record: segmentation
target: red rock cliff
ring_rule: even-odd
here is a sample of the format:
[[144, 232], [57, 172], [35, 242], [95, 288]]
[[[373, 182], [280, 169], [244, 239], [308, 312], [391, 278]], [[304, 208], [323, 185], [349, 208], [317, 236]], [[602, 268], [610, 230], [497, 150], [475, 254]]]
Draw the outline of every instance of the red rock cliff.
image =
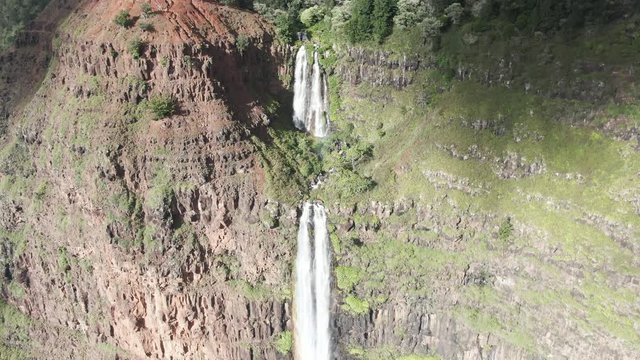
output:
[[[33, 331], [46, 356], [86, 358], [278, 359], [281, 355], [273, 348], [273, 340], [290, 325], [289, 282], [292, 244], [288, 234], [263, 227], [258, 219], [268, 206], [262, 196], [262, 175], [251, 136], [260, 132], [267, 120], [263, 110], [266, 103], [281, 95], [287, 50], [273, 45], [270, 26], [253, 13], [205, 1], [150, 1], [155, 11], [147, 20], [140, 16], [141, 1], [81, 1], [54, 34], [51, 66], [34, 98], [20, 110], [13, 108], [6, 143], [8, 155], [0, 174], [5, 191], [2, 197], [2, 227], [12, 240], [2, 254], [6, 269], [2, 286], [7, 298], [40, 324]], [[148, 100], [158, 96], [173, 97], [178, 108], [174, 115], [154, 121]], [[128, 10], [136, 24], [127, 29], [112, 22], [120, 10]], [[3, 70], [20, 68], [19, 55], [3, 61]], [[291, 224], [280, 228], [295, 229], [295, 212], [280, 219]], [[142, 22], [153, 24], [154, 31], [144, 31], [137, 26]], [[249, 40], [245, 50], [237, 47], [239, 37]], [[133, 40], [138, 39], [139, 59], [131, 49]]]

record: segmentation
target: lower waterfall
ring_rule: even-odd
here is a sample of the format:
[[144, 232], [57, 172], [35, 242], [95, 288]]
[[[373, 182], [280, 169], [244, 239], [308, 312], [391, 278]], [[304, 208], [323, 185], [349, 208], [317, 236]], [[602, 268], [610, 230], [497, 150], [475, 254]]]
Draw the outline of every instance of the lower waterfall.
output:
[[331, 256], [326, 211], [321, 204], [304, 203], [300, 222], [297, 240], [298, 245], [296, 263], [295, 308], [295, 351], [297, 360], [329, 360], [331, 356], [330, 303]]

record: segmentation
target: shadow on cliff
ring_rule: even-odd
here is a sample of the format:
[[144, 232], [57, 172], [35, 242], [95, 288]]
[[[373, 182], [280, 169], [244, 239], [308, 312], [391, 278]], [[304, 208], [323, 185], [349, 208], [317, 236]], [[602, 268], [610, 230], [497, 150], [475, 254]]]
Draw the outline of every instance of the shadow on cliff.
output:
[[52, 0], [43, 10], [39, 16], [27, 26], [25, 30], [18, 34], [15, 42], [15, 46], [0, 54], [0, 113], [0, 136], [4, 136], [8, 126], [9, 115], [32, 97], [38, 89], [48, 70], [52, 57], [53, 48], [52, 43], [59, 25], [69, 14], [75, 10], [80, 0]]

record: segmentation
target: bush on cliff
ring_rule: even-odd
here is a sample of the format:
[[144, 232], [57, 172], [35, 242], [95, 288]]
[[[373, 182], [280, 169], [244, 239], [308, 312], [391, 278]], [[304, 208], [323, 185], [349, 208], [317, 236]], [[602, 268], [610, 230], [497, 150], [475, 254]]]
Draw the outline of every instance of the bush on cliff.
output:
[[291, 332], [289, 331], [285, 331], [280, 334], [280, 335], [278, 339], [274, 343], [276, 350], [282, 354], [286, 355], [286, 354], [290, 353], [293, 345], [293, 337]]
[[140, 7], [143, 19], [144, 18], [148, 18], [152, 16], [153, 14], [153, 9], [151, 5], [147, 2], [144, 2]]
[[134, 59], [139, 59], [142, 55], [142, 53], [144, 49], [144, 42], [138, 38], [134, 38], [136, 39], [131, 40], [128, 46], [128, 50]]
[[133, 20], [130, 15], [128, 11], [124, 10], [121, 10], [116, 16], [114, 20], [115, 23], [120, 26], [127, 28], [131, 27], [133, 24]]
[[152, 113], [156, 119], [160, 119], [165, 118], [174, 114], [176, 110], [176, 101], [171, 96], [159, 95], [152, 97], [149, 101], [149, 108]]
[[247, 36], [243, 35], [238, 35], [235, 42], [236, 46], [237, 49], [240, 54], [243, 55], [249, 44], [249, 39]]

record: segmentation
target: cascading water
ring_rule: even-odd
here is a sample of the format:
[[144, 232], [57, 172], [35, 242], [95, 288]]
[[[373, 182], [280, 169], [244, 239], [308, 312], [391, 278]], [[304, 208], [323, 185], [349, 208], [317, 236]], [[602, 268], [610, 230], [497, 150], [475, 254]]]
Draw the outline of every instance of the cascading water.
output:
[[319, 204], [305, 203], [299, 225], [296, 268], [295, 309], [295, 351], [297, 360], [331, 360], [330, 304], [331, 255], [330, 251], [326, 212], [323, 206]]
[[325, 137], [328, 132], [329, 124], [327, 90], [327, 83], [326, 78], [320, 67], [318, 50], [315, 50], [313, 55], [314, 59], [313, 65], [309, 71], [306, 50], [303, 45], [299, 50], [296, 56], [295, 73], [293, 111], [293, 120], [294, 124], [297, 128], [308, 132], [317, 137]]

